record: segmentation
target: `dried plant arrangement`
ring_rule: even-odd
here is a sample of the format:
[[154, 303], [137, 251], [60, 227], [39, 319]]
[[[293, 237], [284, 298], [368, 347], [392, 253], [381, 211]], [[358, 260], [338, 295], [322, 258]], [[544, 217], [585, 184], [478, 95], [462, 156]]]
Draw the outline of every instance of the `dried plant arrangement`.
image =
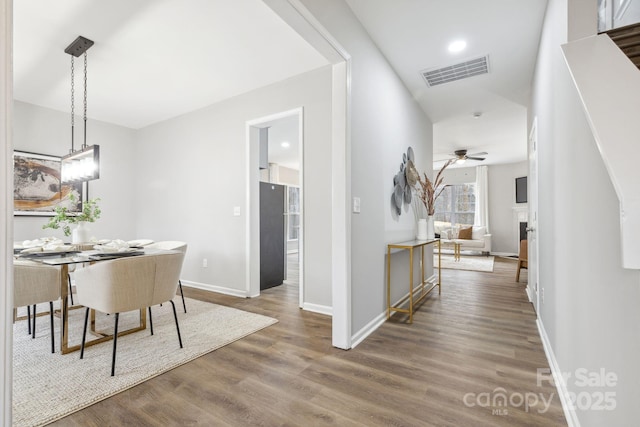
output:
[[[422, 178], [412, 162], [407, 165], [407, 181], [412, 185], [417, 196], [414, 200], [420, 200], [421, 201], [428, 216], [433, 216], [435, 213], [435, 202], [442, 192], [446, 187], [443, 183], [444, 178], [442, 174], [445, 169], [450, 165], [455, 162], [456, 159], [449, 159], [439, 171], [436, 176], [434, 181], [431, 181], [424, 172]], [[416, 213], [416, 218], [418, 218], [416, 205], [414, 207], [414, 213]]]

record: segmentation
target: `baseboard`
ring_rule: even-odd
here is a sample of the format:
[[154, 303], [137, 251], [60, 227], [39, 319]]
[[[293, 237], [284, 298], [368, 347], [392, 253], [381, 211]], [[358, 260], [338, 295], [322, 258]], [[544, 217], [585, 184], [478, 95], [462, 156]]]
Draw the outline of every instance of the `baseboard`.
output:
[[490, 252], [490, 255], [496, 256], [507, 257], [518, 257], [518, 255], [517, 253], [499, 252]]
[[241, 290], [208, 284], [201, 283], [189, 281], [181, 280], [182, 285], [188, 287], [219, 293], [227, 295], [245, 298], [247, 297], [247, 293], [245, 290]]
[[332, 316], [332, 308], [331, 306], [327, 306], [309, 303], [303, 303], [303, 305], [302, 309], [308, 311], [325, 315]]
[[353, 335], [351, 339], [351, 349], [355, 348], [359, 344], [363, 341], [377, 329], [386, 321], [386, 311], [377, 316], [366, 325], [360, 330]]
[[[387, 315], [386, 310], [377, 316], [361, 329], [352, 336], [352, 343], [351, 348], [354, 348], [363, 341], [384, 323]], [[434, 274], [428, 278], [427, 281], [432, 283], [436, 281], [437, 277], [436, 274]], [[404, 296], [399, 299], [393, 304], [396, 305], [410, 294], [408, 291]], [[418, 289], [414, 289], [414, 295], [420, 292], [420, 288], [416, 288]]]
[[539, 318], [536, 321], [543, 346], [559, 396], [567, 423], [569, 427], [580, 427], [580, 423], [569, 399], [569, 393], [563, 376], [556, 359], [547, 334], [542, 323]]
[[526, 293], [528, 297], [529, 302], [533, 303], [533, 292], [529, 285], [530, 284], [527, 284], [526, 291]]

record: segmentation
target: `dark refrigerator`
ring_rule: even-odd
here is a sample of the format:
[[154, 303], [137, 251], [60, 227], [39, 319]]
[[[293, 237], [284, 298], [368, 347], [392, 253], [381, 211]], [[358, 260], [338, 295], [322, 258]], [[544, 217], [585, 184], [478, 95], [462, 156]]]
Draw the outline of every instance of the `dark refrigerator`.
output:
[[272, 183], [260, 182], [260, 289], [264, 290], [282, 284], [285, 278], [285, 255], [286, 251], [285, 230], [285, 204], [286, 186]]

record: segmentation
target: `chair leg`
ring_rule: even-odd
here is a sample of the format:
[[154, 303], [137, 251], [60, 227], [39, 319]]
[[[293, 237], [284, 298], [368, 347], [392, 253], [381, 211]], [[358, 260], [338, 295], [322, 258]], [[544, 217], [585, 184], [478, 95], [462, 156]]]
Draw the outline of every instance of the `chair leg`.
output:
[[118, 331], [118, 327], [119, 313], [115, 313], [115, 322], [113, 344], [112, 366], [111, 369], [111, 376], [114, 376], [115, 371], [116, 353], [117, 343]]
[[516, 275], [516, 282], [519, 282], [520, 272], [521, 267], [521, 263], [519, 260], [518, 263]]
[[185, 301], [183, 293], [182, 284], [181, 285], [181, 280], [179, 280], [179, 287], [182, 300], [183, 305], [184, 313], [187, 313]]
[[154, 335], [153, 326], [152, 316], [152, 312], [151, 307], [148, 307], [149, 318], [149, 322], [150, 326], [151, 335]]
[[36, 304], [33, 304], [33, 315], [32, 334], [32, 339], [35, 339], [36, 329]]
[[169, 300], [172, 306], [177, 330], [180, 346], [180, 348], [183, 348], [179, 326], [178, 321], [175, 305], [173, 301], [171, 300]]
[[90, 308], [88, 306], [86, 309], [85, 316], [81, 346], [80, 359], [83, 359], [84, 351], [85, 347], [86, 335], [88, 320]]
[[72, 307], [74, 304], [73, 296], [72, 285], [71, 278], [68, 274], [67, 276], [68, 278], [69, 290], [69, 294]]
[[53, 305], [53, 301], [49, 301], [50, 309], [51, 337], [51, 352], [55, 354], [55, 341], [54, 334], [55, 336], [54, 328], [54, 324]]
[[28, 322], [28, 334], [31, 335], [31, 306], [29, 305], [27, 306]]

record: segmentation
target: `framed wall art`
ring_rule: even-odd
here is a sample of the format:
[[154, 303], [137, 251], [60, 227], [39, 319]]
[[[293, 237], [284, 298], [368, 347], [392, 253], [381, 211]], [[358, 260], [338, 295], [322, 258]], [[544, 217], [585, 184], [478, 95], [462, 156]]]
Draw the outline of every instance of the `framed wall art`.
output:
[[[20, 151], [14, 151], [14, 216], [53, 216], [57, 206], [66, 206], [70, 212], [78, 212], [82, 211], [83, 189], [82, 183], [61, 185], [60, 175], [61, 157]], [[73, 193], [75, 202], [69, 199]]]

